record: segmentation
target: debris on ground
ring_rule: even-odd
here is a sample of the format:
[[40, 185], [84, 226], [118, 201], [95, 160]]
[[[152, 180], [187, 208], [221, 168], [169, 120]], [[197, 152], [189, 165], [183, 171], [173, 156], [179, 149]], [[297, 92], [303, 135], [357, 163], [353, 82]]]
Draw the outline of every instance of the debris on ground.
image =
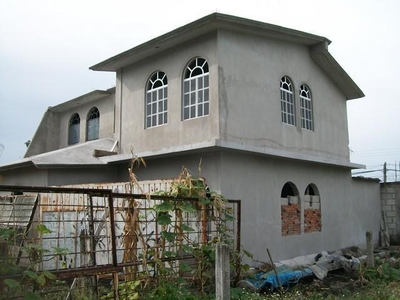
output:
[[[364, 251], [357, 247], [352, 247], [329, 253], [327, 252], [298, 257], [288, 260], [277, 262], [273, 265], [266, 263], [262, 263], [259, 267], [252, 269], [244, 279], [238, 282], [237, 286], [252, 292], [270, 292], [295, 285], [300, 281], [310, 278], [310, 282], [317, 278], [316, 283], [324, 284], [328, 275], [335, 276], [342, 276], [344, 275], [335, 275], [342, 272], [345, 274], [357, 273], [361, 266], [366, 260], [367, 257]], [[377, 249], [374, 254], [376, 260], [387, 260], [393, 263], [395, 259], [400, 265], [400, 248], [392, 248]], [[397, 258], [390, 257], [394, 253], [398, 253]], [[352, 277], [350, 275], [343, 277]], [[345, 284], [346, 280], [342, 283]]]

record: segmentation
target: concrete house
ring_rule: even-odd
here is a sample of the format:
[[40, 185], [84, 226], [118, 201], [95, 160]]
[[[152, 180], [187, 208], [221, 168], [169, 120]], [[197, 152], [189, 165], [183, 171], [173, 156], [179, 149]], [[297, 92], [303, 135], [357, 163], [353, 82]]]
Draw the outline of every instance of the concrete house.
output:
[[226, 198], [242, 200], [242, 244], [259, 260], [266, 260], [265, 248], [269, 248], [275, 259], [283, 259], [316, 252], [363, 244], [366, 230], [374, 231], [374, 237], [378, 237], [380, 218], [379, 183], [351, 178], [351, 169], [361, 166], [350, 162], [346, 101], [361, 98], [365, 95], [327, 50], [330, 42], [327, 38], [256, 21], [214, 13], [110, 58], [91, 67], [95, 71], [116, 72], [116, 87], [105, 91], [95, 91], [50, 108], [45, 113], [24, 159], [11, 164], [0, 166], [3, 184], [44, 186], [89, 183], [128, 181], [127, 167], [133, 151], [137, 155], [145, 158], [148, 167], [137, 169], [139, 180], [166, 179], [176, 177], [184, 165], [196, 176], [200, 160], [201, 170], [211, 189], [221, 192]]

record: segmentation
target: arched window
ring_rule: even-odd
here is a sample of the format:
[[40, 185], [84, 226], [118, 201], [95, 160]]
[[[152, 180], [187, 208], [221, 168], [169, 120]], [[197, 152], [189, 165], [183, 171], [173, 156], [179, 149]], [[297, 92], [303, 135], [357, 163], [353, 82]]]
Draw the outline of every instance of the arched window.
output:
[[148, 128], [164, 124], [166, 124], [168, 120], [167, 112], [168, 106], [168, 83], [166, 73], [159, 71], [153, 74], [149, 79], [147, 83], [146, 94], [146, 111], [145, 128]]
[[184, 120], [205, 116], [209, 114], [209, 69], [207, 61], [203, 58], [198, 57], [192, 60], [188, 65], [184, 73], [183, 88], [183, 110], [182, 112]]
[[79, 143], [80, 137], [80, 118], [78, 114], [76, 113], [72, 115], [69, 121], [68, 136], [68, 145]]
[[281, 219], [282, 225], [281, 230], [282, 236], [295, 235], [299, 235], [301, 232], [301, 222], [300, 215], [301, 217], [300, 208], [300, 199], [297, 187], [291, 182], [286, 182], [281, 191]]
[[295, 109], [293, 91], [291, 80], [286, 76], [285, 76], [281, 78], [280, 83], [280, 87], [281, 109], [281, 119], [283, 123], [292, 124], [290, 125], [295, 125]]
[[87, 141], [94, 140], [99, 138], [99, 133], [100, 115], [99, 111], [96, 107], [92, 107], [94, 108], [91, 108], [87, 116], [87, 126], [86, 130], [87, 132], [86, 139]]
[[321, 204], [319, 190], [315, 184], [311, 183], [306, 188], [304, 198], [304, 232], [307, 233], [317, 232], [322, 230], [321, 208]]
[[303, 84], [302, 86], [301, 84], [299, 91], [300, 105], [301, 127], [305, 129], [312, 130], [313, 130], [313, 122], [312, 107], [311, 96], [311, 92], [308, 86]]

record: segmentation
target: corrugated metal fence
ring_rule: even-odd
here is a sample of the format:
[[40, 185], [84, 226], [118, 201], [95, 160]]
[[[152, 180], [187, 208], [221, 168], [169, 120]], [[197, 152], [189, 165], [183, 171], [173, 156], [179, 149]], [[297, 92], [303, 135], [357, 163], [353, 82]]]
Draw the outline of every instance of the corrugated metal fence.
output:
[[[0, 227], [3, 231], [0, 242], [0, 263], [15, 265], [17, 271], [32, 270], [40, 275], [47, 269], [58, 278], [49, 286], [42, 287], [41, 294], [46, 295], [46, 299], [78, 299], [86, 297], [90, 299], [128, 299], [128, 294], [138, 293], [161, 278], [169, 277], [195, 279], [193, 269], [198, 267], [197, 251], [222, 239], [226, 243], [236, 252], [240, 252], [240, 200], [229, 200], [224, 208], [225, 216], [214, 205], [207, 205], [194, 198], [178, 198], [154, 195], [152, 193], [170, 188], [170, 182], [166, 181], [140, 182], [141, 188], [132, 188], [129, 183], [99, 184], [81, 186], [57, 187], [28, 187], [0, 186], [0, 192], [9, 192], [20, 195], [0, 196]], [[7, 278], [16, 278], [21, 281], [21, 274], [9, 272], [0, 274], [1, 283]]]

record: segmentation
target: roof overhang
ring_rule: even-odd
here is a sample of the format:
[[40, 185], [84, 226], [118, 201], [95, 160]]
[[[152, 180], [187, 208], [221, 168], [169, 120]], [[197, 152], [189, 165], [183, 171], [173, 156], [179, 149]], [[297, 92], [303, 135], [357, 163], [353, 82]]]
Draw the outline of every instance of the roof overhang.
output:
[[89, 103], [93, 101], [98, 100], [107, 96], [111, 95], [115, 93], [115, 87], [105, 90], [95, 90], [91, 92], [85, 94], [78, 97], [62, 103], [58, 105], [49, 107], [48, 110], [52, 112], [60, 112], [75, 108], [84, 104]]
[[38, 169], [65, 168], [81, 168], [106, 166], [108, 162], [104, 162], [101, 157], [96, 157], [95, 152], [99, 150], [109, 152], [114, 146], [116, 140], [110, 139], [101, 139], [70, 146], [65, 148], [36, 155], [25, 158], [16, 162], [0, 166], [0, 171], [4, 171], [23, 168], [32, 166]]
[[357, 85], [333, 57], [328, 51], [328, 44], [324, 43], [320, 43], [315, 45], [311, 46], [310, 53], [311, 57], [328, 76], [339, 88], [343, 92], [346, 97], [346, 100], [361, 98], [365, 96], [361, 89]]
[[129, 65], [188, 41], [219, 29], [231, 30], [249, 34], [254, 34], [270, 38], [292, 42], [301, 44], [312, 45], [323, 42], [328, 44], [331, 42], [324, 37], [319, 36], [262, 22], [237, 17], [218, 13], [214, 13], [209, 15], [158, 37], [119, 54], [110, 58], [89, 68], [95, 71], [115, 71]]
[[317, 64], [338, 87], [343, 93], [347, 100], [364, 97], [364, 93], [337, 62], [328, 51], [328, 45], [332, 42], [324, 37], [303, 32], [275, 25], [238, 17], [218, 13], [214, 13], [207, 16], [137, 46], [101, 62], [89, 68], [95, 71], [116, 71], [122, 68], [158, 54], [166, 50], [201, 36], [220, 29], [262, 36], [268, 38], [310, 46], [310, 55]]

